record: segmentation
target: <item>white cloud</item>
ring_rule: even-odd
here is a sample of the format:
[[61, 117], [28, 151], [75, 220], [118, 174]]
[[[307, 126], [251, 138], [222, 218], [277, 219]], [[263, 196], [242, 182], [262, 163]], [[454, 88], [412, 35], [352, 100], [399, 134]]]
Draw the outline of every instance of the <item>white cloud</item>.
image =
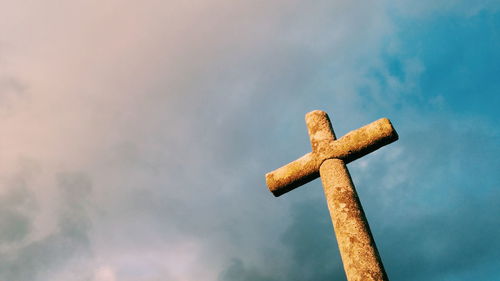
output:
[[[281, 157], [264, 155], [273, 148], [261, 147], [253, 136], [267, 131], [272, 139], [275, 124], [288, 121], [289, 111], [302, 120], [305, 108], [323, 103], [316, 97], [308, 98], [302, 94], [331, 69], [340, 76], [332, 78], [342, 104], [356, 103], [351, 84], [356, 84], [358, 59], [374, 55], [381, 38], [391, 27], [380, 2], [345, 1], [309, 3], [283, 1], [267, 2], [218, 0], [204, 3], [144, 1], [140, 4], [120, 1], [94, 2], [82, 1], [62, 3], [56, 1], [12, 3], [0, 12], [0, 48], [2, 108], [10, 107], [0, 120], [2, 129], [0, 167], [2, 179], [16, 175], [25, 158], [39, 168], [32, 178], [23, 175], [27, 191], [37, 205], [30, 218], [33, 226], [23, 245], [28, 246], [48, 238], [65, 239], [58, 224], [77, 193], [65, 195], [57, 185], [58, 173], [86, 174], [93, 188], [76, 217], [89, 225], [78, 234], [88, 238], [88, 243], [80, 244], [90, 252], [79, 265], [69, 264], [70, 257], [47, 265], [55, 278], [74, 267], [103, 280], [126, 279], [125, 267], [153, 272], [143, 280], [164, 274], [178, 280], [215, 279], [226, 260], [243, 252], [257, 263], [261, 247], [268, 241], [277, 241], [287, 221], [281, 218], [282, 206], [264, 204], [262, 200], [270, 200], [260, 179], [263, 173], [261, 160]], [[16, 188], [5, 181], [0, 190], [7, 193]], [[277, 215], [266, 218], [259, 217], [262, 211]], [[249, 192], [249, 188], [263, 188], [262, 193]], [[152, 263], [146, 266], [141, 257]]]
[[96, 270], [94, 281], [115, 281], [117, 280], [115, 271], [110, 267], [108, 266], [102, 266]]
[[[385, 39], [395, 30], [383, 1], [323, 1], [312, 3], [296, 1], [237, 1], [217, 0], [197, 3], [182, 1], [73, 1], [13, 2], [0, 11], [0, 126], [2, 130], [0, 141], [0, 194], [11, 194], [21, 183], [32, 203], [11, 208], [29, 217], [30, 231], [18, 242], [0, 242], [0, 252], [14, 256], [30, 245], [57, 245], [60, 240], [79, 245], [76, 250], [57, 260], [59, 247], [45, 257], [56, 261], [31, 269], [35, 279], [42, 267], [51, 267], [52, 280], [64, 280], [71, 268], [79, 268], [81, 276], [102, 280], [164, 280], [160, 276], [168, 276], [173, 280], [215, 280], [225, 264], [233, 257], [245, 256], [247, 263], [268, 272], [275, 266], [286, 268], [279, 256], [284, 252], [282, 235], [292, 219], [288, 215], [290, 205], [307, 195], [299, 192], [288, 200], [275, 200], [265, 189], [262, 174], [295, 157], [290, 153], [308, 149], [303, 113], [318, 107], [333, 110], [334, 125], [339, 134], [371, 121], [372, 116], [388, 97], [393, 100], [400, 98], [400, 92], [413, 87], [426, 66], [416, 58], [403, 62], [406, 80], [394, 77], [380, 64], [379, 55]], [[77, 179], [75, 184], [92, 186], [88, 193], [64, 192], [57, 178], [62, 173]], [[82, 239], [74, 239], [72, 230], [61, 234], [60, 220], [68, 213], [85, 227], [76, 232]], [[365, 111], [359, 107], [364, 102], [357, 89], [363, 83], [373, 88], [372, 98], [379, 103]], [[366, 70], [377, 68], [390, 83], [388, 94], [375, 81], [366, 78]], [[403, 174], [412, 167], [402, 163], [397, 169], [399, 176], [385, 179], [385, 184], [392, 187], [406, 180]], [[399, 159], [403, 149], [395, 149], [384, 161]], [[370, 160], [363, 160], [359, 165], [362, 170]], [[398, 44], [394, 41], [393, 52], [397, 52]], [[15, 220], [6, 217], [7, 224]], [[269, 264], [271, 258], [280, 261]]]

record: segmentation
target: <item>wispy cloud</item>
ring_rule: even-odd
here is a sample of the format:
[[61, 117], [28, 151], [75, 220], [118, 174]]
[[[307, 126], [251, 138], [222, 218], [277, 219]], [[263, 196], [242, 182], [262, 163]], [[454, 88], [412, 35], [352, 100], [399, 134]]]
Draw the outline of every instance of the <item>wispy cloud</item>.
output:
[[[296, 158], [310, 149], [302, 115], [317, 107], [330, 112], [338, 136], [384, 115], [392, 118], [401, 137], [399, 142], [355, 163], [351, 168], [390, 276], [401, 279], [431, 280], [429, 276], [448, 276], [465, 265], [456, 255], [472, 256], [470, 268], [497, 258], [495, 251], [484, 248], [481, 229], [487, 229], [491, 239], [498, 231], [491, 216], [481, 214], [495, 212], [498, 160], [498, 131], [489, 125], [490, 115], [456, 113], [447, 93], [425, 94], [429, 87], [422, 79], [436, 73], [427, 56], [408, 47], [401, 15], [408, 17], [410, 22], [454, 12], [459, 19], [497, 11], [490, 2], [454, 9], [445, 3], [397, 4], [381, 1], [323, 1], [305, 4], [299, 1], [233, 1], [220, 0], [203, 3], [144, 1], [139, 4], [130, 1], [10, 3], [0, 13], [0, 172], [0, 280], [84, 280], [103, 281], [126, 280], [311, 280], [342, 279], [343, 271], [318, 181], [275, 200], [265, 188], [264, 173]], [[470, 172], [480, 178], [481, 192], [476, 194]]]

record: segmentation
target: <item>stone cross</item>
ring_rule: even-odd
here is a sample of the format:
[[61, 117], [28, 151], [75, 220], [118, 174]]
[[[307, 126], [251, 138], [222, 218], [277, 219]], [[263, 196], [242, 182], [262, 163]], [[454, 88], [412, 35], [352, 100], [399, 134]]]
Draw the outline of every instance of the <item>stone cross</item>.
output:
[[324, 190], [346, 275], [349, 281], [361, 281], [370, 280], [377, 281], [388, 280], [363, 210], [348, 170], [346, 164], [398, 139], [398, 135], [386, 117], [348, 133], [337, 141], [328, 116], [325, 112], [317, 110], [306, 114], [305, 118], [312, 147], [312, 152], [308, 153], [300, 158], [276, 170], [266, 174], [266, 183], [270, 190], [275, 196], [279, 196], [320, 176], [323, 184]]

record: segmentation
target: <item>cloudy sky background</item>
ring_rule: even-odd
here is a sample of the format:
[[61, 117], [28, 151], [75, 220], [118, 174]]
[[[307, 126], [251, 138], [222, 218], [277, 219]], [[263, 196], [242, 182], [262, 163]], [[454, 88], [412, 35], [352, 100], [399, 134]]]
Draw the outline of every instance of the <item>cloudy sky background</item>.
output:
[[401, 140], [349, 165], [390, 280], [493, 280], [500, 275], [500, 113], [500, 6], [497, 1], [259, 1], [177, 1], [18, 1], [0, 1], [0, 280], [19, 281], [164, 281], [214, 280], [219, 281], [306, 281], [345, 280], [319, 179], [277, 199], [265, 187], [264, 174], [310, 151], [303, 114], [315, 109], [328, 111], [338, 136], [384, 116], [391, 119]]

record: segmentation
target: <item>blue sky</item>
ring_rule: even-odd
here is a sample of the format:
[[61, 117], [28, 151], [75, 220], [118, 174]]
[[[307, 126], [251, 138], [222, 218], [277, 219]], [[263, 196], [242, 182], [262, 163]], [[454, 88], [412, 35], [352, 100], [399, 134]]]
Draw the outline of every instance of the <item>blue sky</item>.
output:
[[329, 112], [337, 137], [384, 116], [391, 119], [401, 139], [348, 165], [388, 274], [391, 280], [494, 280], [499, 275], [500, 199], [499, 99], [500, 89], [500, 10], [495, 1], [318, 1], [313, 3], [297, 1], [141, 1], [73, 1], [65, 3], [50, 0], [43, 3], [24, 1], [0, 5], [0, 245], [0, 280], [122, 281], [195, 280], [244, 281], [345, 280], [342, 266], [320, 182], [316, 180], [277, 199], [266, 188], [264, 174], [307, 153], [310, 147], [303, 115], [318, 108]]
[[422, 98], [427, 99], [441, 97], [447, 101], [446, 105], [448, 110], [466, 115], [476, 115], [489, 116], [493, 122], [498, 116], [493, 105], [499, 101], [494, 89], [498, 89], [498, 81], [494, 75], [499, 72], [499, 66], [493, 62], [498, 61], [498, 31], [499, 18], [498, 13], [490, 11], [481, 11], [474, 15], [467, 17], [451, 14], [443, 14], [438, 17], [420, 20], [411, 20], [397, 19], [401, 27], [397, 35], [401, 43], [401, 53], [394, 56], [388, 54], [384, 59], [391, 74], [398, 77], [402, 76], [400, 61], [408, 56], [417, 56], [425, 66], [427, 70], [420, 76], [419, 85]]

